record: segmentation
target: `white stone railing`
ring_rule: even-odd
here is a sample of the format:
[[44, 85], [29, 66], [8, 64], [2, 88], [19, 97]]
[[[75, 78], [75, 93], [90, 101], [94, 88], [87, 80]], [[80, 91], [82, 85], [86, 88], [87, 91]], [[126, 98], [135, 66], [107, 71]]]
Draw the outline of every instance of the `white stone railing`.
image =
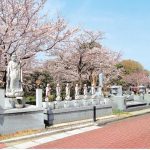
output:
[[78, 100], [66, 101], [68, 100], [61, 101], [45, 102], [43, 102], [43, 106], [44, 108], [59, 109], [68, 108], [83, 107], [89, 106], [102, 105], [111, 105], [111, 103], [110, 99], [102, 97], [98, 97], [100, 98], [90, 99], [82, 99]]

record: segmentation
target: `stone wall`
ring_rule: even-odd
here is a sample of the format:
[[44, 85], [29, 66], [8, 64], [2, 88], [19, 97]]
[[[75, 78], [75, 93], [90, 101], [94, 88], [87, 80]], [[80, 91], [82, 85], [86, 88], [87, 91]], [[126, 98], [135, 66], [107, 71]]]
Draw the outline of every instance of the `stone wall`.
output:
[[27, 130], [40, 129], [45, 127], [44, 123], [43, 108], [38, 108], [34, 106], [27, 106], [29, 107], [18, 109], [12, 109], [6, 110], [0, 109], [0, 134], [7, 134], [14, 133], [18, 131]]
[[[83, 120], [88, 119], [92, 119], [93, 117], [93, 107], [92, 105], [90, 106], [77, 107], [71, 108], [54, 109], [45, 109], [44, 114], [44, 118], [45, 122], [49, 124], [49, 125], [56, 124], [64, 123], [69, 122]], [[110, 105], [96, 105], [96, 116], [99, 117], [110, 115], [112, 114], [112, 106]]]

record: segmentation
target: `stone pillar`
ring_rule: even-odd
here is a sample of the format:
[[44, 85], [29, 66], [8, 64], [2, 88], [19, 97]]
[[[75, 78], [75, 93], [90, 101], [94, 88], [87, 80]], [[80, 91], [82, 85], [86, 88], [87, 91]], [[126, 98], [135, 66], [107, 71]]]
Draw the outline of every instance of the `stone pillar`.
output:
[[36, 106], [38, 107], [42, 107], [42, 89], [36, 89]]
[[144, 94], [144, 100], [147, 104], [148, 106], [150, 103], [150, 94]]
[[111, 96], [110, 98], [112, 102], [112, 106], [113, 110], [122, 110], [120, 111], [126, 110], [126, 107], [125, 96]]

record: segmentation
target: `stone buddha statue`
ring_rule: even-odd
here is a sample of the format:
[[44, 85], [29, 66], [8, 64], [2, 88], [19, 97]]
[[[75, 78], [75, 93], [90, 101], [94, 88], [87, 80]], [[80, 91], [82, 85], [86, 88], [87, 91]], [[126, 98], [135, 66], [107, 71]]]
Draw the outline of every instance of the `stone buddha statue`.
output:
[[7, 68], [6, 81], [6, 96], [12, 98], [19, 97], [23, 96], [22, 79], [22, 71], [20, 62], [18, 62], [17, 57], [14, 53], [11, 57], [11, 59], [8, 64]]

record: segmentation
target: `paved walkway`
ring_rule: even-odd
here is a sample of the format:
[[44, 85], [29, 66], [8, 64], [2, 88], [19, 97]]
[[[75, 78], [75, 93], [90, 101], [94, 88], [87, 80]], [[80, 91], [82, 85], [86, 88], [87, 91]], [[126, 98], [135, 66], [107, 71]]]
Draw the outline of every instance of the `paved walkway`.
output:
[[5, 144], [1, 143], [0, 144], [0, 149], [7, 147], [6, 146]]
[[81, 128], [73, 130], [60, 133], [59, 133], [52, 135], [47, 136], [36, 139], [30, 139], [30, 141], [26, 142], [22, 142], [19, 144], [20, 143], [13, 144], [10, 146], [6, 146], [2, 149], [23, 149], [30, 148], [34, 146], [40, 145], [44, 143], [51, 142], [49, 141], [54, 141], [60, 139], [74, 135], [82, 133], [93, 130], [100, 128], [102, 128], [97, 126], [83, 127], [81, 125]]
[[65, 149], [76, 149], [81, 148], [79, 149], [88, 148], [137, 148], [150, 148], [150, 114], [146, 114], [146, 115], [136, 117], [127, 119], [107, 125], [105, 127], [97, 129], [91, 130], [93, 131], [88, 131], [84, 133], [80, 133], [72, 136], [53, 141], [47, 143], [32, 147], [32, 148], [36, 149], [36, 148], [40, 149], [42, 148], [46, 149], [48, 148], [53, 149], [55, 148], [60, 149], [58, 148]]

